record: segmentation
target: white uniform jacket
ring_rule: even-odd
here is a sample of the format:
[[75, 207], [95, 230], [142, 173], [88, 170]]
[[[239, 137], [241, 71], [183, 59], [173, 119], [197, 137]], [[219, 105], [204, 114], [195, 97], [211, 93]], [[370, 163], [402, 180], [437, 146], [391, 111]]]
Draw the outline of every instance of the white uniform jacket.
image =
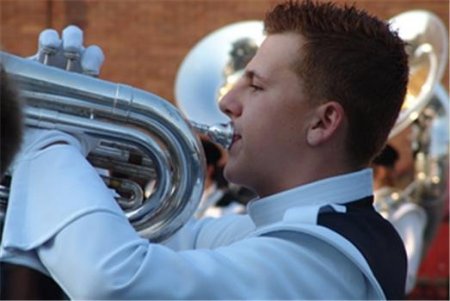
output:
[[[72, 299], [385, 299], [399, 299], [404, 290], [405, 256], [401, 241], [393, 228], [374, 212], [370, 199], [372, 192], [372, 173], [367, 170], [322, 180], [252, 202], [248, 207], [248, 215], [234, 216], [196, 221], [188, 224], [163, 245], [150, 243], [138, 236], [98, 175], [79, 151], [80, 146], [77, 140], [57, 132], [49, 132], [34, 144], [29, 144], [15, 166], [0, 255], [3, 261], [27, 265], [52, 276]], [[42, 150], [41, 146], [52, 141], [66, 140], [69, 145], [57, 145]]]

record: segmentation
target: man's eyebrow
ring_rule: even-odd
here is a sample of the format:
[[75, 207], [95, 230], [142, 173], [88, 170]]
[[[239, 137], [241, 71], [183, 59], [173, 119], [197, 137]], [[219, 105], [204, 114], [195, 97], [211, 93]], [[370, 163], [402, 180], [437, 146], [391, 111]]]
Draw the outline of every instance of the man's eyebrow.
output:
[[250, 69], [245, 71], [245, 75], [246, 77], [251, 79], [255, 78], [263, 82], [267, 82], [267, 79], [256, 71]]

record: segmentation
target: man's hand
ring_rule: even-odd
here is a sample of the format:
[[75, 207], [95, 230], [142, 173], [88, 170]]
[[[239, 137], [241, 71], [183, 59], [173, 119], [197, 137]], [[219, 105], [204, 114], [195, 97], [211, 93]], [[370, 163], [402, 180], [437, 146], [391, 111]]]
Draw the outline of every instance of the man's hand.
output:
[[53, 29], [46, 29], [39, 34], [38, 52], [29, 58], [31, 59], [52, 66], [64, 69], [70, 71], [82, 73], [93, 76], [98, 76], [102, 65], [104, 61], [104, 55], [102, 49], [96, 45], [92, 45], [86, 48], [83, 45], [83, 31], [76, 26], [70, 25], [63, 30], [61, 40], [57, 31]]

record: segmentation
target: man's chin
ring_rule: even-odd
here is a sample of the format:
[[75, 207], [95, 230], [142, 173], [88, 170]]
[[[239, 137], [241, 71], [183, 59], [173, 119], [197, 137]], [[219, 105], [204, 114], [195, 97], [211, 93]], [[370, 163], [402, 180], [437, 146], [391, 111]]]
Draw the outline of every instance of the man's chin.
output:
[[249, 184], [248, 177], [246, 179], [245, 174], [246, 176], [245, 170], [244, 170], [238, 166], [233, 164], [231, 164], [228, 162], [224, 169], [224, 176], [227, 181], [234, 184], [239, 186], [248, 187]]
[[223, 171], [225, 179], [229, 182], [234, 184], [241, 185], [240, 181], [239, 180], [239, 172], [232, 162], [227, 162], [227, 163], [225, 166]]

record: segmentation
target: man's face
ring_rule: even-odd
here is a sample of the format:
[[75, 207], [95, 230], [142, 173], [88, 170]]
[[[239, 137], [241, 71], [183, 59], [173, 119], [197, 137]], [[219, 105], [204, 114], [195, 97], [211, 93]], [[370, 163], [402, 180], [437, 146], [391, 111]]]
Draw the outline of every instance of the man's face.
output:
[[221, 110], [228, 114], [234, 123], [236, 132], [234, 142], [229, 151], [229, 157], [225, 169], [225, 176], [232, 182], [246, 186], [255, 190], [261, 196], [272, 194], [288, 188], [286, 183], [301, 161], [303, 151], [307, 145], [305, 140], [306, 124], [313, 108], [309, 104], [300, 78], [293, 70], [293, 63], [298, 56], [302, 45], [302, 40], [299, 35], [290, 33], [269, 35], [246, 68], [245, 74], [236, 84], [233, 88], [220, 102]]

